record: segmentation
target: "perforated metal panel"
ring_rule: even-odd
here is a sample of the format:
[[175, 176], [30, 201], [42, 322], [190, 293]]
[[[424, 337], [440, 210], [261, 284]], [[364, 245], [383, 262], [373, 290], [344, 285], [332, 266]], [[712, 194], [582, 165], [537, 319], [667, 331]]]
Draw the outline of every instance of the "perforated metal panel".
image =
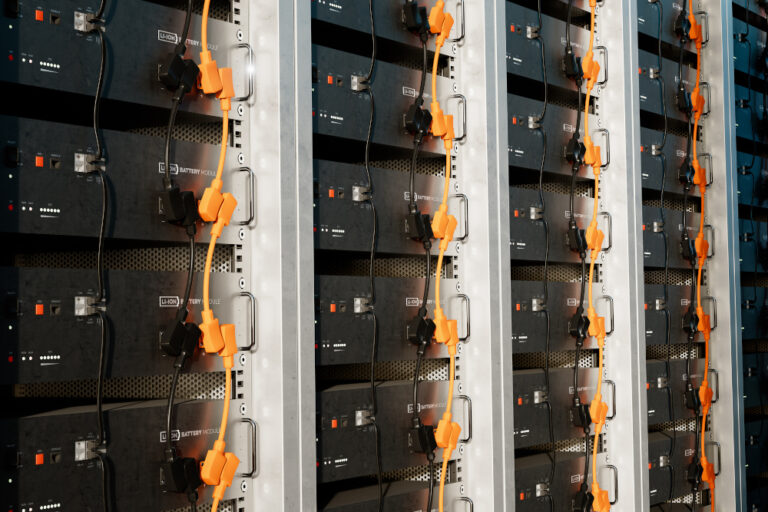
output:
[[[422, 278], [426, 276], [426, 257], [392, 257], [377, 255], [374, 261], [374, 273], [376, 277]], [[316, 273], [322, 275], [334, 275], [367, 276], [369, 272], [369, 257], [357, 257], [359, 258], [337, 259], [326, 262], [316, 259]], [[449, 279], [454, 278], [452, 257], [444, 257], [441, 277]], [[437, 258], [433, 257], [431, 261], [431, 270], [433, 278], [437, 263]]]
[[[669, 346], [670, 359], [685, 359], [690, 356], [693, 359], [703, 357], [703, 348], [700, 343], [694, 343], [689, 356], [688, 351], [688, 344], [673, 344]], [[646, 359], [657, 359], [664, 360], [667, 356], [667, 345], [648, 345], [646, 348]]]
[[[224, 20], [230, 20], [231, 4], [230, 0], [213, 0], [210, 6], [209, 17], [213, 19]], [[154, 3], [171, 7], [181, 10], [186, 10], [187, 3], [186, 0], [148, 0]], [[193, 14], [202, 15], [204, 0], [193, 0]]]
[[[692, 275], [690, 270], [673, 269], [669, 268], [668, 271], [667, 284], [671, 286], [692, 286]], [[644, 275], [644, 282], [648, 284], [664, 284], [664, 270], [645, 270]]]
[[[417, 163], [415, 173], [424, 175], [444, 176], [445, 162], [445, 158], [426, 158], [422, 157], [417, 159]], [[411, 161], [410, 159], [392, 159], [390, 160], [372, 160], [369, 166], [385, 169], [409, 173]], [[357, 165], [364, 165], [364, 162], [357, 162]]]
[[[664, 203], [664, 209], [683, 211], [685, 206], [685, 211], [692, 212], [700, 210], [700, 201], [698, 197], [693, 196], [689, 196], [688, 200], [686, 205], [682, 198], [676, 197], [670, 197], [665, 194]], [[659, 208], [661, 204], [658, 198], [652, 199], [643, 199], [642, 204], [649, 207]]]
[[[564, 178], [564, 181], [550, 181], [542, 183], [542, 191], [548, 193], [556, 193], [570, 196], [570, 178]], [[593, 182], [589, 181], [577, 181], [574, 187], [574, 197], [592, 197], [594, 194]], [[538, 190], [538, 183], [521, 183], [513, 185], [517, 188], [532, 190]], [[558, 178], [557, 176], [553, 176], [552, 179]]]
[[[235, 512], [235, 500], [231, 500], [220, 503], [218, 507], [218, 512]], [[208, 501], [198, 502], [197, 507], [198, 512], [210, 511], [212, 504], [212, 500], [206, 500]], [[162, 512], [192, 512], [192, 506], [188, 506], [186, 507], [177, 508], [171, 509], [166, 509]]]
[[[172, 378], [170, 374], [157, 376], [106, 379], [104, 389], [104, 396], [108, 398], [131, 399], [129, 400], [167, 398]], [[14, 385], [14, 396], [19, 397], [53, 397], [96, 398], [96, 380], [78, 380], [77, 381], [21, 384]], [[209, 373], [197, 373], [181, 374], [176, 393], [176, 399], [223, 399], [225, 386], [225, 372], [211, 372]]]
[[[549, 264], [547, 271], [548, 280], [552, 282], [568, 282], [572, 283], [581, 281], [581, 266], [576, 264], [571, 265], [567, 264]], [[512, 280], [527, 281], [541, 281], [543, 276], [543, 267], [536, 265], [513, 265], [511, 269]], [[598, 270], [594, 276], [594, 282], [600, 282], [600, 271]]]
[[[424, 466], [420, 466], [405, 468], [396, 471], [383, 473], [383, 478], [388, 481], [403, 480], [428, 482], [430, 468], [429, 464]], [[458, 471], [454, 472], [448, 471], [446, 483], [451, 483], [461, 480], [458, 476]], [[439, 482], [441, 471], [441, 464], [434, 464], [432, 468], [434, 472], [434, 482]]]
[[[107, 248], [104, 252], [104, 265], [106, 269], [125, 270], [164, 271], [186, 271], [189, 263], [188, 245], [178, 245], [176, 246], [154, 247], [119, 249], [111, 249]], [[97, 251], [58, 251], [54, 252], [25, 253], [17, 254], [15, 258], [15, 265], [21, 267], [66, 268], [96, 268]], [[218, 244], [214, 252], [212, 269], [217, 272], [231, 272], [234, 246]], [[195, 271], [203, 272], [207, 249], [207, 244], [196, 244]]]
[[[221, 138], [222, 123], [218, 121], [194, 123], [185, 123], [184, 121], [175, 124], [172, 133], [172, 138], [175, 140], [216, 145], [220, 144]], [[146, 136], [160, 137], [165, 138], [167, 130], [167, 125], [158, 125], [133, 128], [127, 131]]]
[[[370, 364], [356, 364], [354, 365], [320, 366], [316, 367], [316, 377], [321, 380], [333, 380], [366, 381], [370, 379]], [[377, 380], [412, 380], [415, 369], [416, 360], [405, 360], [403, 361], [395, 361], [379, 362], [375, 364], [375, 374]], [[422, 363], [420, 370], [420, 379], [430, 381], [447, 380], [449, 376], [449, 359], [425, 359]]]
[[[525, 353], [513, 354], [513, 365], [515, 369], [524, 369], [545, 368], [545, 353], [540, 352], [534, 353]], [[550, 352], [550, 368], [573, 368], [575, 357], [575, 351], [570, 351]], [[580, 368], [596, 367], [598, 362], [598, 352], [595, 350], [585, 350], [580, 351], [578, 364]]]

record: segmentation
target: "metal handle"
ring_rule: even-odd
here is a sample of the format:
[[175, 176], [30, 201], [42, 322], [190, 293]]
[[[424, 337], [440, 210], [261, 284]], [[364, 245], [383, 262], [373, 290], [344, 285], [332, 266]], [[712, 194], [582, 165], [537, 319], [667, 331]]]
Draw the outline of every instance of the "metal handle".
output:
[[242, 297], [247, 297], [250, 303], [250, 342], [247, 346], [243, 347], [238, 347], [239, 350], [246, 351], [250, 351], [254, 348], [256, 341], [256, 300], [254, 295], [249, 292], [245, 291], [238, 295]]
[[[460, 497], [456, 499], [456, 502], [459, 502], [468, 503], [470, 507], [468, 512], [474, 512], [474, 506], [473, 502], [470, 498], [466, 497]], [[426, 512], [430, 512], [432, 511], [428, 511]], [[466, 511], [466, 506], [465, 509]]]
[[609, 304], [609, 312], [610, 326], [610, 330], [606, 331], [606, 336], [610, 336], [614, 331], [614, 301], [612, 297], [607, 295], [605, 295], [597, 299], [602, 301], [602, 299], [606, 300]]
[[708, 224], [704, 226], [705, 237], [706, 239], [706, 232], [709, 231], [710, 235], [709, 239], [710, 239], [709, 247], [711, 251], [707, 256], [707, 258], [711, 258], [715, 256], [715, 231], [712, 225]]
[[602, 69], [604, 70], [604, 77], [602, 81], [598, 81], [596, 85], [602, 86], [606, 84], [608, 80], [608, 61], [607, 48], [604, 46], [598, 46], [594, 48], [596, 52], [601, 52], [603, 55], [603, 65]]
[[458, 440], [464, 443], [468, 443], [472, 438], [472, 402], [470, 398], [466, 395], [459, 395], [455, 398], [467, 402], [467, 438]]
[[251, 418], [241, 418], [238, 423], [245, 423], [251, 427], [251, 464], [250, 471], [246, 473], [237, 473], [236, 476], [239, 477], [251, 478], [258, 474], [257, 454], [258, 438], [258, 426]]
[[457, 294], [459, 295], [452, 296], [450, 300], [460, 299], [465, 306], [466, 313], [465, 332], [464, 337], [460, 336], [459, 340], [463, 341], [467, 340], [471, 333], [470, 312], [470, 300], [468, 296], [464, 294]]
[[702, 24], [705, 29], [706, 37], [702, 37], [702, 46], [706, 46], [709, 41], [710, 30], [709, 29], [709, 19], [708, 12], [704, 11], [699, 11], [694, 14], [702, 17]]
[[252, 48], [250, 44], [246, 43], [240, 43], [235, 47], [241, 49], [247, 49], [248, 53], [248, 64], [247, 68], [248, 80], [248, 94], [245, 96], [236, 97], [231, 100], [234, 101], [248, 101], [252, 97], [254, 89], [254, 53]]
[[605, 385], [611, 387], [612, 403], [612, 413], [610, 416], [606, 416], [606, 419], [611, 420], [616, 416], [616, 389], [615, 382], [607, 379], [603, 381]]
[[458, 99], [458, 101], [462, 106], [462, 129], [461, 136], [454, 137], [454, 142], [462, 142], [465, 140], [467, 132], [467, 101], [465, 96], [461, 94], [457, 93], [449, 96], [446, 99], [446, 104], [453, 99]]
[[722, 463], [722, 455], [721, 453], [722, 449], [720, 443], [716, 441], [712, 441], [707, 443], [708, 444], [715, 446], [717, 449], [717, 461], [716, 468], [717, 466], [717, 471], [715, 471], [715, 476], [719, 476], [722, 468], [721, 469]]
[[[464, 39], [465, 35], [465, 8], [463, 0], [458, 0], [456, 3], [457, 6], [460, 6], [461, 19], [460, 26], [461, 30], [458, 38], [452, 38], [446, 40], [449, 42], [460, 42]], [[457, 9], [457, 14], [459, 12]]]
[[601, 165], [601, 169], [606, 169], [609, 165], [611, 160], [610, 147], [610, 135], [608, 129], [602, 128], [595, 131], [595, 134], [603, 134], [604, 138], [604, 144], [601, 145], [601, 148], [605, 148], [606, 152], [606, 161]]
[[702, 298], [702, 303], [707, 302], [712, 302], [712, 313], [711, 317], [714, 324], [710, 326], [710, 330], [715, 330], [718, 324], [717, 317], [717, 299], [712, 296], [707, 296]]
[[719, 399], [719, 372], [715, 369], [708, 369], [709, 373], [713, 374], [714, 378], [715, 386], [713, 386], [714, 390], [714, 396], [712, 400], [712, 403], [716, 403]]
[[713, 164], [712, 155], [708, 153], [703, 153], [699, 155], [699, 160], [705, 160], [709, 163], [705, 167], [708, 171], [708, 176], [706, 186], [708, 187], [713, 184], [714, 179]]
[[237, 222], [237, 225], [242, 225], [240, 226], [248, 225], [255, 219], [255, 194], [254, 190], [255, 174], [251, 168], [247, 167], [238, 168], [238, 172], [244, 172], [248, 173], [249, 186], [247, 187], [248, 197], [248, 216], [246, 220]]
[[454, 241], [463, 242], [468, 236], [468, 197], [464, 194], [456, 194], [449, 197], [458, 198], [464, 206], [463, 211], [464, 222], [463, 223], [463, 231], [462, 235], [458, 237], [454, 237]]
[[607, 468], [611, 469], [614, 475], [614, 483], [613, 487], [614, 493], [614, 499], [609, 501], [610, 505], [615, 505], [618, 501], [619, 497], [618, 474], [618, 470], [616, 466], [608, 465]]
[[702, 89], [706, 89], [707, 93], [707, 99], [706, 101], [707, 109], [706, 111], [702, 113], [702, 117], [706, 117], [710, 114], [711, 110], [711, 88], [709, 83], [707, 82], [702, 82], [700, 88]]
[[608, 246], [602, 249], [603, 252], [608, 252], [612, 247], [612, 215], [608, 212], [599, 212], [597, 216], [603, 217], [607, 219], [608, 241]]

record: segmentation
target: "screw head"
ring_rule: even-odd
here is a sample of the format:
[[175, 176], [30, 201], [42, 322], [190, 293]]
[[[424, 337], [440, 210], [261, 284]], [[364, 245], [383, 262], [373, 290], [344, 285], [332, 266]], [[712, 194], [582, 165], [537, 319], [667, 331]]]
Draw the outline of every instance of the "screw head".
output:
[[241, 277], [238, 284], [241, 289], [245, 289], [245, 285], [246, 285], [245, 279]]
[[243, 105], [239, 105], [237, 108], [237, 113], [241, 116], [245, 115], [244, 114], [244, 109]]
[[243, 153], [239, 153], [238, 156], [238, 161], [240, 164], [244, 164], [245, 162], [245, 157]]

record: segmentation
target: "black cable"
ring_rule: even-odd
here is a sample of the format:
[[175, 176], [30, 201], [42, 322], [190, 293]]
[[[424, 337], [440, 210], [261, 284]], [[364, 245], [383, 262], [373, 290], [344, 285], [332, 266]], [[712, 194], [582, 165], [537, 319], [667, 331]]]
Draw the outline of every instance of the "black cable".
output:
[[[426, 268], [426, 274], [425, 283], [420, 314], [423, 318], [426, 314], [428, 295], [430, 287], [431, 271], [431, 250], [430, 252], [431, 242], [426, 242], [424, 246], [425, 250]], [[436, 280], [440, 278], [440, 276], [436, 276]]]
[[426, 39], [422, 37], [422, 54], [423, 58], [422, 71], [420, 83], [419, 93], [416, 99], [415, 103], [420, 106], [422, 105], [427, 73], [428, 71], [428, 63], [427, 50]]
[[166, 418], [166, 454], [169, 458], [174, 452], [172, 441], [172, 432], [171, 428], [172, 424], [173, 409], [177, 385], [182, 367], [182, 365], [176, 364], [167, 401]]
[[[96, 142], [96, 160], [100, 161], [104, 158], [103, 147], [100, 131], [100, 105], [104, 82], [106, 63], [106, 42], [101, 27], [97, 27], [93, 30], [99, 35], [100, 43], [100, 65], [97, 83], [97, 87], [94, 99], [93, 112], [93, 129]], [[103, 1], [100, 13], [104, 9]]]
[[102, 186], [102, 208], [99, 233], [98, 238], [97, 261], [97, 270], [98, 292], [96, 302], [101, 303], [106, 301], [105, 283], [103, 263], [104, 243], [106, 228], [108, 208], [108, 187], [105, 172], [99, 167], [98, 171]]
[[412, 404], [413, 402], [412, 418], [417, 421], [419, 417], [418, 386], [419, 388], [419, 376], [420, 370], [424, 355], [424, 351], [420, 349], [418, 352], [417, 357], [414, 373], [412, 391]]
[[180, 86], [175, 93], [172, 102], [166, 133], [164, 151], [164, 172], [163, 185], [166, 190], [170, 190], [172, 187], [172, 183], [170, 167], [170, 150], [172, 133], [176, 118], [184, 93], [184, 89]]
[[565, 33], [566, 41], [566, 48], [572, 48], [571, 41], [571, 32], [572, 12], [573, 0], [568, 0], [567, 12], [566, 27], [566, 35]]
[[430, 460], [429, 467], [429, 484], [428, 497], [427, 508], [425, 512], [432, 512], [432, 507], [434, 491], [434, 463]]
[[377, 317], [374, 309], [375, 305], [374, 264], [377, 236], [377, 216], [373, 196], [373, 183], [370, 168], [370, 149], [375, 113], [375, 101], [371, 82], [375, 68], [377, 48], [373, 8], [373, 0], [369, 0], [369, 11], [372, 48], [369, 71], [364, 80], [366, 86], [364, 90], [368, 93], [370, 100], [370, 113], [365, 148], [365, 171], [367, 180], [368, 196], [368, 202], [371, 207], [372, 222], [369, 264], [369, 281], [370, 307], [369, 312], [372, 316], [373, 324], [372, 345], [370, 363], [370, 396], [372, 409], [371, 420], [375, 439], [377, 474], [378, 495], [377, 499], [379, 512], [383, 512], [383, 477], [381, 453], [381, 444], [379, 428], [377, 421], [376, 375], [375, 368], [378, 339], [378, 332]]
[[413, 147], [413, 151], [409, 171], [409, 213], [413, 214], [417, 212], [417, 205], [415, 189], [415, 173], [417, 160], [422, 138], [420, 135], [414, 136]]
[[104, 384], [108, 344], [107, 327], [107, 318], [103, 311], [97, 311], [99, 317], [101, 326], [101, 337], [96, 392], [97, 420], [97, 446], [100, 448], [106, 446], [107, 441], [104, 424], [103, 405]]
[[546, 114], [548, 99], [547, 66], [546, 67], [545, 48], [545, 43], [540, 33], [543, 27], [542, 22], [541, 0], [537, 0], [538, 30], [536, 40], [539, 42], [541, 54], [542, 70], [544, 90], [543, 108], [541, 113], [538, 117], [538, 122], [542, 123]]
[[105, 11], [106, 5], [106, 0], [101, 0], [99, 7], [95, 15], [94, 14], [94, 18], [93, 22], [102, 22], [104, 21], [103, 16]]
[[188, 0], [187, 5], [184, 24], [182, 33], [179, 40], [178, 45], [179, 50], [184, 49], [178, 52], [182, 55], [186, 49], [186, 42], [188, 35], [190, 26], [193, 7], [193, 0]]
[[660, 88], [660, 92], [664, 122], [664, 127], [662, 141], [658, 147], [658, 151], [662, 151], [666, 143], [668, 128], [668, 119], [665, 88], [665, 83], [662, 77], [662, 66], [663, 66], [661, 45], [662, 41], [663, 13], [663, 2], [661, 0], [654, 2], [658, 9], [658, 22], [657, 43], [658, 47], [657, 52], [657, 61], [658, 73], [657, 78]]

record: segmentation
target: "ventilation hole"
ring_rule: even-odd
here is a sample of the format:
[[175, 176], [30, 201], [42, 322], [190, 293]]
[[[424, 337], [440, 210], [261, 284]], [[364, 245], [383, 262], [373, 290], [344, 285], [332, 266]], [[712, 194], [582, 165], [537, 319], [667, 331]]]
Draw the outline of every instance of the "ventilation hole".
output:
[[[565, 264], [549, 264], [547, 271], [548, 280], [552, 282], [558, 282], [577, 283], [581, 281], [581, 268], [580, 264], [575, 264], [571, 265]], [[541, 281], [543, 274], [543, 267], [535, 265], [514, 265], [511, 269], [512, 281]], [[599, 282], [599, 272], [595, 272], [594, 282]]]
[[[357, 364], [356, 365], [316, 366], [316, 376], [319, 380], [332, 381], [365, 381], [370, 379], [370, 364]], [[406, 380], [412, 380], [416, 364], [416, 360], [407, 360], [403, 361], [389, 361], [376, 363], [374, 371], [377, 379], [397, 381]], [[449, 377], [449, 359], [424, 359], [420, 371], [420, 379], [428, 381], [447, 381]]]
[[[671, 286], [692, 286], [692, 276], [690, 270], [678, 269], [672, 269], [668, 269], [667, 284]], [[664, 283], [665, 275], [664, 270], [646, 270], [644, 273], [644, 282], [647, 284], [652, 284], [663, 285]]]
[[[513, 368], [517, 370], [541, 368], [544, 368], [546, 355], [541, 351], [536, 353], [521, 353], [513, 354]], [[550, 368], [573, 368], [574, 365], [575, 351], [561, 351], [557, 352], [550, 352]], [[585, 368], [596, 367], [598, 363], [598, 352], [594, 350], [581, 349], [580, 353], [579, 362], [579, 368]]]
[[[325, 253], [321, 251], [315, 251], [315, 275], [334, 275], [369, 276], [369, 257], [345, 257], [337, 253]], [[426, 257], [394, 257], [377, 255], [374, 261], [374, 276], [379, 277], [414, 278], [422, 278], [426, 276]], [[441, 277], [449, 279], [454, 277], [453, 266], [453, 258], [445, 257], [443, 263]], [[437, 258], [433, 257], [431, 261], [431, 272], [433, 277], [437, 264]]]

